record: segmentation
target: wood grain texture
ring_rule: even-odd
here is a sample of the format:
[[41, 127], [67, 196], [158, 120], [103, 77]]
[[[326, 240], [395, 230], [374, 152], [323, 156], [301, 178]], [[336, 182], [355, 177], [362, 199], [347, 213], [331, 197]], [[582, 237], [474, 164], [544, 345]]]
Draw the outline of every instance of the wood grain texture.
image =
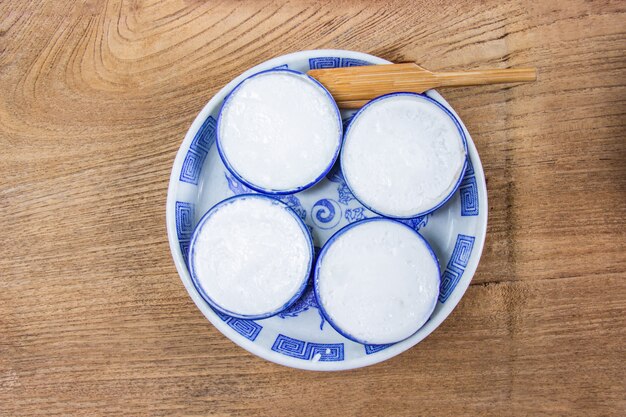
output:
[[306, 73], [321, 83], [332, 95], [340, 109], [357, 109], [362, 107], [369, 101], [383, 95], [398, 92], [407, 92], [422, 93], [430, 89], [438, 89], [444, 87], [474, 86], [507, 83], [535, 82], [537, 77], [535, 68], [501, 68], [468, 70], [449, 72], [432, 72], [414, 63], [397, 63], [399, 64], [359, 66], [311, 70]]
[[[626, 226], [626, 5], [623, 1], [469, 2], [413, 1], [245, 2], [155, 1], [6, 1], [0, 3], [0, 372], [0, 416], [45, 415], [212, 415], [216, 416], [305, 415], [331, 416], [502, 415], [623, 415], [626, 411]], [[415, 348], [383, 364], [342, 373], [315, 373], [293, 370], [263, 361], [235, 346], [206, 321], [188, 297], [171, 261], [165, 228], [166, 189], [173, 158], [193, 118], [216, 91], [242, 71], [276, 55], [312, 48], [340, 48], [368, 52], [396, 62], [415, 61], [432, 70], [537, 66], [539, 82], [524, 85], [461, 88], [443, 92], [471, 131], [485, 168], [490, 199], [488, 236], [481, 264], [463, 300], [441, 327]]]

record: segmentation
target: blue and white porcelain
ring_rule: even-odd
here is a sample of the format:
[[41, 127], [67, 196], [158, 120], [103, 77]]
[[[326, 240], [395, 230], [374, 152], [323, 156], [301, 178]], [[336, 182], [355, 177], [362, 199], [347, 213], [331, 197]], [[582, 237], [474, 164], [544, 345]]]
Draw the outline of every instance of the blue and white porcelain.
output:
[[[348, 138], [347, 137], [355, 123], [365, 110], [372, 105], [381, 101], [397, 97], [407, 96], [420, 99], [439, 109], [452, 120], [461, 139], [466, 156], [468, 151], [467, 140], [464, 129], [455, 115], [444, 105], [435, 99], [428, 96], [428, 94], [423, 94], [408, 92], [398, 92], [396, 93], [391, 93], [380, 96], [372, 100], [360, 109], [351, 117], [345, 130], [344, 138]], [[466, 160], [452, 189], [436, 204], [433, 207], [421, 212], [414, 212], [409, 218], [422, 217], [436, 210], [444, 205], [456, 192], [463, 180], [468, 164]], [[352, 193], [365, 207], [374, 212], [386, 217], [400, 219], [405, 219], [405, 216], [401, 217], [396, 216], [390, 213], [386, 213], [379, 209], [365, 203], [363, 198], [356, 193], [350, 183], [348, 176], [346, 174], [345, 180]], [[340, 159], [340, 165], [345, 168], [345, 151], [342, 151]]]
[[[206, 302], [212, 306], [212, 308], [234, 318], [251, 320], [256, 319], [264, 319], [278, 314], [292, 306], [297, 300], [301, 298], [307, 287], [313, 264], [314, 256], [314, 248], [313, 243], [309, 229], [300, 216], [285, 203], [279, 200], [263, 194], [239, 194], [228, 198], [218, 203], [206, 212], [199, 221], [195, 228], [190, 241], [187, 264], [192, 281], [198, 292]], [[230, 311], [211, 298], [199, 279], [198, 274], [194, 267], [195, 263], [194, 258], [196, 254], [196, 241], [207, 221], [220, 210], [230, 204], [234, 204], [245, 199], [263, 199], [283, 208], [295, 221], [298, 225], [304, 239], [307, 243], [309, 255], [308, 266], [304, 274], [298, 282], [299, 288], [287, 302], [277, 309], [253, 315], [248, 315], [240, 314]]]
[[[278, 67], [260, 71], [247, 77], [237, 84], [235, 88], [229, 92], [220, 108], [217, 118], [216, 144], [218, 153], [225, 166], [232, 175], [240, 182], [244, 184], [252, 190], [268, 194], [279, 195], [297, 193], [313, 186], [324, 178], [334, 165], [339, 155], [342, 142], [343, 132], [343, 125], [340, 112], [332, 96], [324, 86], [315, 79], [300, 71], [296, 71], [285, 66]], [[279, 190], [262, 187], [238, 172], [229, 161], [221, 143], [220, 128], [223, 110], [231, 99], [236, 91], [241, 88], [244, 83], [251, 79], [269, 73], [287, 73], [297, 75], [321, 88], [332, 104], [338, 121], [337, 142], [331, 161], [321, 173], [313, 180], [307, 183], [288, 189], [283, 189]]]
[[[408, 235], [415, 237], [425, 249], [426, 257], [420, 264], [420, 274], [430, 267], [435, 280], [431, 284], [431, 288], [435, 291], [422, 299], [429, 301], [422, 304], [422, 314], [416, 314], [413, 319], [404, 323], [410, 325], [410, 330], [400, 338], [404, 339], [410, 333], [425, 324], [436, 307], [441, 273], [437, 257], [429, 243], [415, 228], [408, 224], [387, 217], [371, 217], [351, 223], [338, 231], [325, 243], [316, 261], [313, 278], [313, 288], [320, 312], [336, 331], [345, 337], [356, 342], [366, 344], [374, 341], [360, 338], [341, 325], [328, 307], [328, 302], [320, 288], [320, 281], [323, 275], [324, 263], [328, 253], [344, 235], [352, 230], [356, 232], [373, 224], [378, 225], [397, 227], [401, 230], [406, 230]], [[344, 274], [335, 275], [344, 287], [348, 288], [350, 298], [354, 299], [354, 290], [358, 287], [363, 288], [364, 282], [363, 277], [380, 265], [380, 260], [374, 257], [370, 258], [375, 260], [373, 264], [367, 264], [367, 257], [373, 254], [364, 255], [364, 246], [368, 243], [362, 241], [347, 248], [351, 251], [356, 247], [358, 255], [357, 263], [361, 264], [365, 270], [359, 272], [358, 280], [352, 280]], [[415, 306], [420, 302], [414, 296], [424, 294], [424, 290], [412, 293], [401, 287], [390, 287], [393, 291], [391, 297], [382, 300], [384, 308], [400, 303]], [[364, 306], [365, 310], [372, 311], [372, 305], [380, 301], [380, 292], [382, 288], [378, 288], [375, 292], [367, 291], [376, 296], [367, 303], [357, 303], [356, 307]], [[350, 312], [350, 318], [362, 319], [355, 310], [354, 305], [346, 310], [346, 298], [339, 298], [339, 302], [334, 304], [341, 306], [342, 310]], [[389, 276], [391, 272], [385, 267], [384, 273], [376, 276], [376, 281], [384, 282], [383, 287], [389, 287]], [[424, 287], [428, 284], [427, 275], [418, 276], [411, 274], [412, 281]], [[387, 326], [389, 322], [386, 315], [382, 315], [385, 319], [383, 325], [373, 326], [379, 332], [381, 328]], [[342, 266], [346, 265], [346, 256], [345, 250], [340, 257]], [[406, 309], [393, 315], [411, 316]], [[384, 340], [379, 339], [378, 343], [396, 342], [400, 339]], [[392, 250], [397, 260], [399, 255], [397, 247]], [[397, 231], [392, 232], [387, 227], [384, 232], [398, 235]], [[376, 234], [377, 239], [384, 239], [383, 234]], [[337, 295], [337, 287], [332, 285], [333, 292]], [[403, 264], [393, 261], [394, 266]], [[380, 251], [380, 245], [376, 250], [377, 255]], [[411, 256], [415, 258], [415, 252], [411, 252]]]
[[[334, 330], [321, 315], [310, 285], [304, 292], [303, 296], [290, 307], [277, 315], [261, 320], [248, 320], [229, 316], [213, 309], [194, 286], [186, 261], [192, 232], [204, 213], [215, 204], [231, 196], [253, 192], [226, 169], [219, 156], [215, 145], [216, 119], [224, 98], [245, 78], [260, 71], [280, 67], [305, 72], [309, 69], [391, 63], [383, 59], [363, 53], [338, 50], [316, 50], [299, 52], [271, 59], [247, 71], [220, 90], [199, 113], [186, 135], [174, 162], [168, 191], [166, 220], [171, 252], [181, 279], [195, 304], [216, 328], [235, 343], [259, 357], [290, 367], [312, 370], [329, 371], [351, 369], [379, 363], [395, 356], [414, 346], [436, 329], [457, 305], [468, 287], [478, 265], [485, 239], [487, 222], [487, 194], [483, 170], [475, 145], [458, 115], [436, 91], [430, 90], [424, 94], [442, 105], [458, 119], [467, 140], [468, 165], [460, 185], [452, 197], [435, 212], [417, 218], [400, 220], [421, 233], [430, 243], [440, 262], [441, 280], [439, 299], [430, 320], [411, 337], [391, 345], [362, 345], [346, 338]], [[325, 177], [313, 187], [295, 194], [278, 196], [310, 227], [315, 247], [320, 249], [335, 232], [352, 222], [377, 216], [357, 201], [347, 187], [337, 163]], [[354, 112], [342, 112], [344, 123]]]

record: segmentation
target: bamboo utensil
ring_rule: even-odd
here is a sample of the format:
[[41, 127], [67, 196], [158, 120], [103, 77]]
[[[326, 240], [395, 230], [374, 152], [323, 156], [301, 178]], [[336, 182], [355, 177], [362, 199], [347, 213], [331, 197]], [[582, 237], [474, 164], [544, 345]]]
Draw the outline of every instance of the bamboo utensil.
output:
[[412, 92], [421, 93], [429, 89], [443, 87], [465, 86], [536, 81], [536, 68], [485, 69], [481, 70], [443, 72], [432, 72], [414, 63], [393, 64], [309, 70], [308, 74], [326, 87], [335, 99], [339, 107], [348, 109], [361, 107], [370, 100], [381, 95], [394, 92]]

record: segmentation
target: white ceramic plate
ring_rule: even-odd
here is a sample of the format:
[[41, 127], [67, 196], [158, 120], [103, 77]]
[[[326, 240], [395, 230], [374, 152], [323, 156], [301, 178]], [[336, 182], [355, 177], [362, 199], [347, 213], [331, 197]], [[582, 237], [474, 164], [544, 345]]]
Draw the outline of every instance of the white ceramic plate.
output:
[[[194, 227], [205, 212], [219, 201], [237, 194], [251, 192], [228, 172], [218, 155], [215, 144], [216, 118], [224, 98], [241, 80], [259, 71], [277, 67], [285, 67], [304, 72], [310, 69], [390, 63], [383, 59], [362, 53], [338, 50], [316, 50], [299, 52], [272, 59], [250, 69], [229, 83], [211, 99], [196, 118], [186, 135], [174, 162], [168, 192], [166, 214], [167, 228], [171, 251], [180, 277], [194, 302], [211, 323], [235, 343], [254, 354], [271, 361], [295, 368], [324, 371], [350, 369], [378, 363], [397, 355], [415, 345], [437, 328], [456, 306], [466, 290], [477, 267], [483, 247], [487, 223], [487, 197], [484, 173], [474, 144], [465, 126], [470, 162], [458, 191], [445, 205], [432, 214], [406, 221], [428, 240], [439, 258], [442, 274], [439, 301], [431, 318], [418, 332], [404, 341], [390, 345], [362, 345], [349, 340], [338, 333], [323, 319], [310, 287], [291, 308], [276, 316], [261, 320], [245, 320], [226, 316], [213, 310], [202, 298], [192, 282], [186, 263], [190, 240]], [[279, 197], [300, 215], [311, 228], [315, 246], [320, 249], [330, 236], [351, 222], [376, 215], [358, 203], [346, 186], [337, 165], [318, 185], [299, 193]], [[458, 117], [455, 112], [435, 90], [425, 93], [442, 104]], [[344, 121], [355, 112], [344, 112]]]

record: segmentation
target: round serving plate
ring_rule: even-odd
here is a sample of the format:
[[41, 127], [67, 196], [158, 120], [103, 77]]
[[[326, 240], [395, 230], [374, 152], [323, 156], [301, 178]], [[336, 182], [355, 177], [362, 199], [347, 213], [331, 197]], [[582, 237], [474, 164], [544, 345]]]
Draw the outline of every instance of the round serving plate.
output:
[[[200, 112], [187, 133], [174, 162], [168, 191], [166, 213], [168, 237], [173, 258], [182, 281], [194, 302], [211, 323], [232, 341], [252, 353], [270, 361], [295, 368], [325, 371], [350, 369], [378, 363], [397, 355], [418, 343], [438, 327], [457, 305], [467, 288], [478, 265], [485, 239], [487, 222], [487, 196], [484, 174], [476, 148], [466, 128], [459, 119], [467, 139], [468, 165], [459, 188], [446, 204], [432, 213], [417, 218], [401, 221], [423, 234], [437, 255], [442, 273], [439, 300], [431, 318], [417, 333], [405, 340], [391, 345], [363, 345], [347, 339], [333, 329], [320, 312], [310, 283], [302, 297], [288, 309], [272, 317], [260, 320], [247, 320], [228, 316], [215, 310], [202, 298], [190, 276], [186, 260], [193, 231], [200, 218], [215, 204], [234, 195], [255, 192], [236, 179], [222, 163], [215, 146], [216, 120], [225, 96], [245, 78], [260, 71], [275, 68], [286, 68], [303, 72], [313, 69], [391, 63], [383, 59], [359, 52], [339, 50], [315, 50], [297, 52], [272, 59], [256, 66], [237, 77], [217, 93]], [[302, 192], [277, 197], [295, 211], [311, 229], [317, 252], [331, 236], [345, 226], [359, 220], [378, 216], [359, 203], [349, 190], [337, 163], [320, 183]], [[453, 109], [435, 90], [424, 93], [443, 105], [458, 118]], [[345, 125], [354, 111], [341, 112]]]

